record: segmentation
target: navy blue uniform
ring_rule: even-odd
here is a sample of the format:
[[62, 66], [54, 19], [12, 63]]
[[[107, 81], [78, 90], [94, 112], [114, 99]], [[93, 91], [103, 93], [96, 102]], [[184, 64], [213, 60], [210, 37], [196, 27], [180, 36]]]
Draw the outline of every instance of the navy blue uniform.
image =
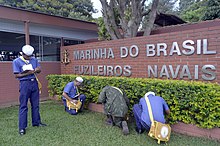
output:
[[[39, 111], [39, 90], [37, 81], [34, 74], [30, 74], [32, 75], [28, 75], [17, 79], [20, 81], [19, 91], [20, 93], [19, 100], [20, 104], [19, 109], [19, 130], [24, 129], [27, 127], [27, 121], [28, 123], [27, 117], [28, 111], [28, 107], [27, 102], [28, 104], [28, 99], [30, 98], [31, 107], [32, 111], [31, 110], [32, 116], [32, 125], [35, 126], [39, 125], [41, 122]], [[23, 66], [27, 64], [20, 58], [18, 58], [13, 61], [13, 70], [14, 74], [18, 74], [23, 72]], [[31, 57], [30, 60], [26, 60], [28, 63], [32, 65], [33, 69], [34, 69], [41, 66], [40, 65], [37, 59], [33, 57]]]
[[[137, 129], [140, 130], [149, 130], [151, 126], [150, 115], [149, 117], [148, 109], [145, 98], [147, 97], [143, 97], [142, 99], [141, 97], [139, 104], [135, 104], [133, 107], [133, 111], [136, 123]], [[165, 100], [161, 97], [150, 94], [149, 96], [148, 94], [148, 98], [150, 102], [152, 110], [152, 112], [154, 119], [155, 120], [162, 123], [165, 123], [165, 119], [164, 112], [168, 110], [169, 110], [169, 108]]]
[[[82, 94], [78, 96], [77, 97], [78, 93], [79, 95], [77, 87], [74, 85], [74, 82], [69, 82], [65, 87], [63, 92], [64, 92], [72, 99], [77, 100], [81, 99], [80, 100], [82, 103], [82, 105], [79, 111], [81, 111], [83, 106], [86, 99], [86, 96], [83, 94]], [[65, 108], [65, 111], [72, 115], [74, 115], [78, 114], [75, 109], [69, 109], [67, 106], [66, 102], [66, 98], [64, 96], [63, 99], [64, 104]]]

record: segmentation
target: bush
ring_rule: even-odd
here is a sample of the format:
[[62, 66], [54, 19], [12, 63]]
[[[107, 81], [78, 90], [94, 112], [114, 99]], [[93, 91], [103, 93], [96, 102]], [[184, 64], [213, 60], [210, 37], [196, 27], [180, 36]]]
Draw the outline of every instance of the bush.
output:
[[[205, 128], [209, 128], [220, 127], [220, 88], [219, 84], [190, 81], [178, 80], [166, 80], [143, 78], [136, 78], [114, 77], [109, 77], [87, 76], [83, 76], [84, 81], [82, 88], [78, 90], [87, 96], [87, 102], [97, 103], [98, 96], [102, 89], [107, 85], [115, 86], [123, 89], [130, 100], [130, 113], [134, 104], [139, 102], [139, 99], [143, 97], [145, 93], [149, 91], [153, 91], [159, 96], [163, 97], [166, 101], [170, 108], [171, 114], [167, 118], [170, 124], [173, 124], [181, 121], [187, 124], [194, 124], [200, 127]], [[61, 96], [64, 88], [67, 83], [75, 79], [76, 75], [48, 75], [47, 78], [49, 82], [48, 88], [50, 96], [57, 95]]]

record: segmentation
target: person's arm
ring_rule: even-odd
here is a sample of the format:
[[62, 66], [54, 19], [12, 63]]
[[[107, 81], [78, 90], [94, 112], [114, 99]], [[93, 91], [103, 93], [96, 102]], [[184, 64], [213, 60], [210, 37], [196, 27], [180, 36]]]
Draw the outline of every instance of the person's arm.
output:
[[165, 110], [165, 112], [168, 116], [170, 114], [170, 110], [168, 109], [169, 110]]
[[106, 86], [105, 89], [104, 87], [99, 95], [98, 99], [98, 103], [105, 103], [106, 101]]
[[35, 72], [33, 73], [40, 73], [41, 71], [41, 69], [39, 61], [35, 58], [36, 60], [36, 68], [34, 70]]
[[68, 93], [63, 92], [62, 96], [66, 99], [70, 101], [71, 101], [71, 98], [66, 94]]
[[[168, 108], [166, 111], [165, 109], [165, 114], [169, 115], [170, 114], [170, 110]], [[165, 122], [167, 124], [169, 124], [169, 118], [167, 118]]]
[[40, 73], [41, 72], [41, 68], [39, 67], [38, 67], [34, 69], [34, 73]]
[[170, 110], [167, 103], [166, 102], [162, 97], [162, 99], [163, 107], [165, 111], [165, 112], [168, 116], [170, 114]]
[[17, 78], [21, 78], [29, 75], [34, 74], [35, 71], [33, 70], [29, 70], [29, 71], [21, 73], [14, 73], [16, 79]]
[[69, 82], [69, 84], [68, 82], [64, 88], [62, 95], [65, 99], [71, 102], [77, 103], [77, 100], [73, 99], [69, 96], [69, 94], [72, 89], [74, 85], [74, 84], [71, 83], [73, 82]]
[[35, 70], [27, 70], [22, 72], [20, 68], [21, 68], [21, 67], [17, 60], [14, 60], [12, 64], [13, 66], [13, 70], [15, 78], [21, 78], [35, 73]]
[[144, 98], [141, 98], [139, 102], [139, 106], [140, 106], [142, 112], [142, 110], [143, 104], [142, 106], [143, 102], [145, 104], [146, 103]]
[[36, 61], [36, 65], [37, 67], [33, 70], [26, 70], [22, 72], [19, 72], [19, 66], [18, 68], [19, 64], [17, 62], [13, 62], [13, 67], [15, 78], [20, 78], [33, 74], [42, 72], [41, 71], [40, 65], [37, 59]]
[[77, 103], [77, 100], [75, 100], [71, 98], [66, 94], [68, 93], [63, 92], [62, 96], [67, 100], [71, 102]]
[[123, 96], [126, 102], [127, 106], [129, 106], [130, 102], [130, 101], [126, 95], [124, 91], [123, 94]]

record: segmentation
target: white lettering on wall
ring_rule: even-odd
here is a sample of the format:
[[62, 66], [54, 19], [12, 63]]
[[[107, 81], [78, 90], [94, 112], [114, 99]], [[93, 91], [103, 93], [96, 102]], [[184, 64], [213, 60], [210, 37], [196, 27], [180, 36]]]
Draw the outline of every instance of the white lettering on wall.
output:
[[137, 45], [132, 45], [129, 49], [126, 47], [120, 47], [120, 57], [123, 58], [127, 57], [128, 55], [134, 58], [138, 56], [139, 52], [139, 47], [138, 49]]
[[[191, 80], [192, 79], [196, 80], [201, 79], [210, 81], [216, 79], [216, 67], [213, 65], [204, 65], [198, 64], [191, 66], [186, 60], [186, 64], [184, 66], [182, 60], [180, 60], [181, 64], [175, 63], [175, 66], [169, 64], [167, 65], [165, 64], [159, 67], [158, 65], [147, 65], [147, 73], [149, 78], [153, 77], [158, 78], [187, 79]], [[151, 58], [156, 56], [157, 57], [164, 56], [168, 57], [175, 56], [185, 56], [190, 57], [190, 55], [210, 55], [217, 54], [217, 50], [209, 50], [208, 45], [208, 39], [202, 39], [194, 40], [188, 39], [183, 41], [175, 41], [168, 44], [161, 42], [153, 44], [149, 43], [145, 45], [146, 52], [146, 56]], [[116, 66], [108, 65], [86, 65], [74, 66], [74, 73], [79, 74], [89, 75], [108, 76], [121, 76], [123, 75], [128, 77], [132, 75], [132, 68], [130, 65], [126, 65], [122, 66], [113, 64]], [[73, 60], [85, 60], [106, 59], [115, 59], [115, 55], [115, 54], [114, 49], [110, 48], [96, 48], [98, 49], [78, 50], [73, 50]], [[138, 48], [141, 46], [135, 45], [129, 46], [119, 46], [119, 52], [116, 56], [122, 59], [129, 57], [134, 58], [138, 57], [140, 50], [145, 48]], [[121, 62], [124, 63], [124, 61]]]
[[95, 65], [77, 65], [73, 67], [73, 70], [75, 74], [86, 75], [91, 75], [108, 76], [119, 76], [123, 75], [127, 77], [131, 76], [132, 72], [131, 71], [132, 69], [130, 65], [126, 65], [122, 66], [118, 65], [114, 66], [102, 65], [93, 66]]
[[[180, 44], [177, 43], [179, 42], [173, 42], [169, 50], [169, 46], [166, 45], [168, 44], [163, 43], [151, 44], [147, 44], [146, 47], [146, 55], [147, 57], [151, 57], [155, 56], [156, 53], [158, 57], [159, 56], [167, 56], [168, 51], [170, 56], [176, 55], [175, 54], [179, 56], [184, 55], [189, 55], [198, 54], [196, 55], [205, 54], [205, 55], [212, 54], [216, 54], [216, 50], [208, 50], [208, 41], [207, 39], [203, 39], [201, 40], [195, 40], [197, 41], [190, 40], [186, 40], [184, 41]], [[181, 45], [181, 49], [180, 47]]]
[[79, 51], [77, 50], [73, 51], [73, 54], [74, 60], [83, 60], [98, 59], [105, 59], [116, 58], [114, 57], [114, 53], [112, 49], [113, 48], [107, 48], [109, 49], [103, 48], [105, 49], [100, 48], [99, 49], [89, 50], [83, 50]]
[[[159, 69], [158, 65], [153, 65], [153, 67], [150, 65], [149, 64], [147, 68], [148, 70], [148, 77], [150, 78], [155, 77], [153, 78], [157, 78], [159, 73], [159, 77], [172, 78], [175, 79], [179, 76], [180, 79], [182, 79], [186, 78], [191, 80], [192, 79], [196, 80], [200, 79], [198, 77], [199, 73], [197, 72], [201, 71], [203, 73], [202, 75], [202, 79], [212, 81], [210, 80], [214, 80], [216, 77], [216, 75], [214, 71], [216, 71], [216, 70], [215, 66], [211, 65], [206, 65], [202, 66], [196, 65], [195, 64], [194, 69], [190, 70], [188, 65], [177, 65], [175, 69], [174, 68], [172, 65], [169, 65], [168, 67], [165, 65], [164, 65], [160, 68]], [[194, 78], [192, 78], [192, 74], [194, 74]]]

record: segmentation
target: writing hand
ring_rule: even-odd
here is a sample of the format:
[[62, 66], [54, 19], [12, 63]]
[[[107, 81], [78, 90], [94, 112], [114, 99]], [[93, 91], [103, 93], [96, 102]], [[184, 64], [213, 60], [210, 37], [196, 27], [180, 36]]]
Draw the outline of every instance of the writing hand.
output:
[[35, 70], [30, 70], [29, 69], [28, 74], [34, 74], [35, 72]]
[[78, 103], [78, 101], [73, 99], [73, 100], [70, 101], [71, 103], [76, 104]]

